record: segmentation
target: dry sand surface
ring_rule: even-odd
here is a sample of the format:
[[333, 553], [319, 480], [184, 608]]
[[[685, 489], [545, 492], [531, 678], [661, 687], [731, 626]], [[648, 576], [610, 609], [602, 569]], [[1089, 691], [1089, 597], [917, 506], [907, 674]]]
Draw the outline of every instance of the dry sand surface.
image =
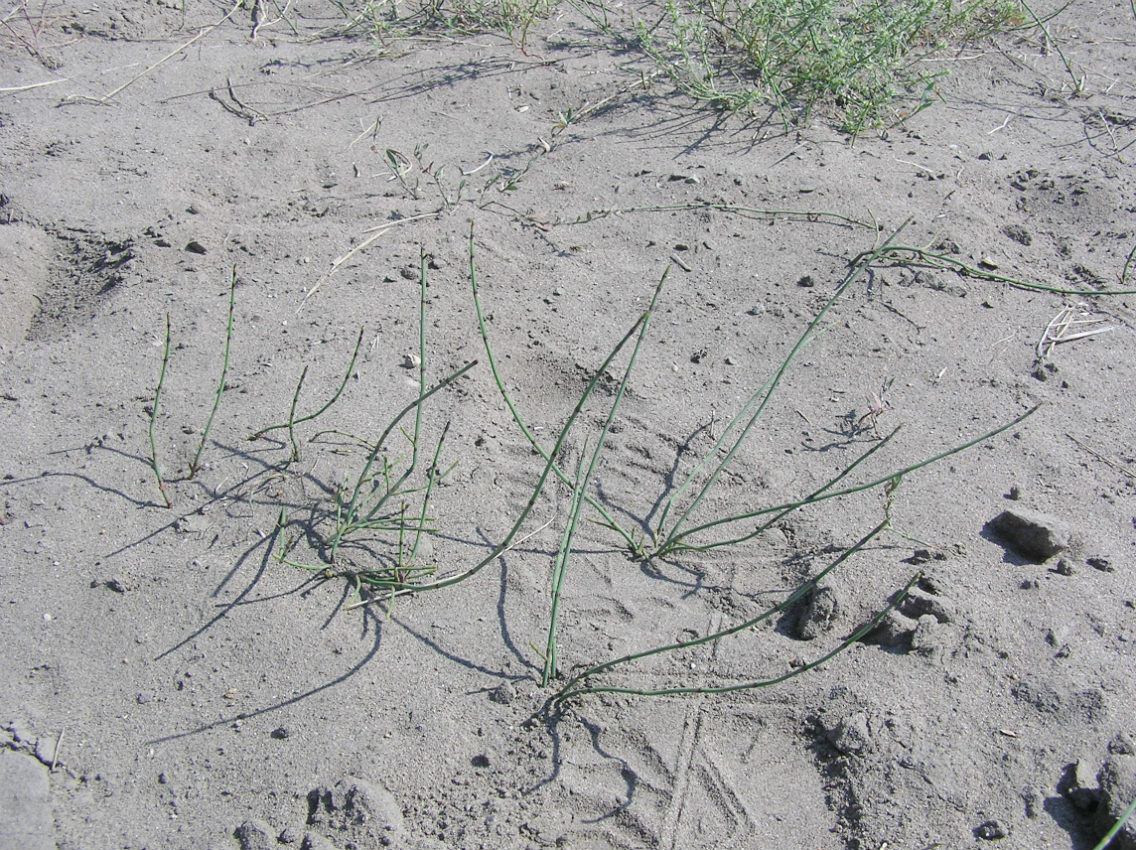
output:
[[[818, 848], [1091, 848], [1136, 792], [1136, 381], [1136, 297], [1093, 293], [1133, 288], [1136, 238], [1136, 23], [1127, 2], [1076, 1], [1050, 26], [1085, 87], [1076, 96], [1060, 57], [1035, 34], [1005, 36], [943, 59], [942, 100], [884, 135], [865, 133], [852, 145], [819, 117], [799, 133], [766, 116], [723, 116], [685, 99], [567, 8], [517, 45], [500, 36], [441, 33], [386, 45], [332, 34], [344, 21], [331, 3], [247, 4], [101, 1], [36, 4], [0, 37], [0, 845], [6, 848]], [[877, 258], [826, 314], [691, 524], [805, 498], [901, 425], [842, 485], [878, 479], [1039, 410], [989, 441], [907, 475], [894, 495], [891, 526], [825, 577], [821, 589], [741, 634], [612, 669], [591, 682], [625, 688], [726, 687], [778, 676], [830, 653], [919, 573], [921, 578], [875, 631], [822, 666], [774, 687], [682, 696], [595, 694], [552, 705], [558, 687], [589, 666], [657, 645], [693, 639], [757, 616], [831, 563], [884, 519], [883, 487], [801, 508], [747, 543], [641, 562], [586, 508], [562, 588], [557, 680], [540, 687], [555, 554], [571, 507], [571, 488], [551, 478], [503, 556], [490, 557], [515, 526], [544, 468], [498, 394], [478, 329], [468, 270], [471, 220], [481, 298], [502, 379], [538, 441], [550, 449], [586, 385], [669, 272], [589, 492], [621, 526], [644, 533], [749, 397], [770, 378], [861, 254], [908, 222], [897, 239], [985, 273]], [[423, 469], [448, 423], [430, 508], [435, 530], [415, 559], [442, 577], [490, 560], [464, 583], [362, 607], [350, 573], [389, 563], [396, 539], [360, 534], [324, 564], [337, 498], [358, 477], [369, 442], [416, 396], [421, 252], [428, 276], [426, 384], [479, 362], [423, 405]], [[603, 377], [559, 453], [568, 477], [595, 447], [628, 356], [626, 348]], [[283, 429], [248, 437], [287, 418], [300, 372], [307, 369], [296, 415], [315, 413], [341, 382], [362, 326], [362, 346], [340, 399], [318, 419], [296, 426], [298, 461]], [[217, 394], [234, 266], [237, 280], [227, 384], [194, 477], [187, 474]], [[153, 433], [169, 508], [151, 470], [149, 431], [169, 315], [171, 346]], [[994, 520], [1008, 510], [1025, 517], [1042, 552]], [[398, 430], [389, 441], [392, 461], [410, 452]]]

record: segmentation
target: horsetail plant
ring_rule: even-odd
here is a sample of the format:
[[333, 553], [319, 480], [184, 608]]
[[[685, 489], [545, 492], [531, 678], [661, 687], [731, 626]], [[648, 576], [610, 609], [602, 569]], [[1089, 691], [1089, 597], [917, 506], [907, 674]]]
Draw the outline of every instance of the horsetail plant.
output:
[[228, 316], [222, 368], [220, 379], [210, 414], [203, 430], [199, 444], [194, 457], [189, 466], [187, 479], [192, 479], [200, 468], [200, 459], [224, 392], [229, 365], [234, 318], [235, 294], [237, 283], [237, 277], [236, 266], [233, 266], [229, 290]]
[[248, 438], [251, 442], [257, 440], [272, 431], [286, 428], [292, 450], [292, 462], [298, 461], [300, 457], [300, 447], [295, 437], [294, 426], [314, 420], [322, 415], [340, 398], [353, 371], [360, 349], [364, 334], [364, 327], [361, 326], [348, 367], [335, 393], [320, 409], [311, 414], [297, 418], [295, 415], [299, 397], [306, 378], [308, 367], [303, 368], [291, 401], [288, 418], [285, 422], [264, 428]]
[[171, 338], [170, 317], [167, 312], [165, 319], [165, 337], [163, 354], [159, 376], [150, 413], [148, 433], [151, 455], [151, 466], [155, 476], [158, 489], [165, 503], [166, 508], [172, 508], [172, 503], [169, 497], [158, 459], [154, 432], [159, 410], [159, 406], [169, 360]]

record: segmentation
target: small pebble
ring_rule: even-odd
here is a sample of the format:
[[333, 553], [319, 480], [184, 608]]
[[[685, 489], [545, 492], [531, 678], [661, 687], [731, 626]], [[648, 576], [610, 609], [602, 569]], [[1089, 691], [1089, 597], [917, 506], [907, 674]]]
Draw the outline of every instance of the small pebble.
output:
[[489, 698], [492, 702], [504, 705], [510, 704], [516, 698], [516, 691], [514, 686], [509, 682], [504, 682], [490, 692]]
[[988, 820], [979, 826], [975, 831], [976, 837], [985, 840], [999, 840], [1005, 838], [1009, 835], [1009, 830], [1003, 823], [997, 820]]

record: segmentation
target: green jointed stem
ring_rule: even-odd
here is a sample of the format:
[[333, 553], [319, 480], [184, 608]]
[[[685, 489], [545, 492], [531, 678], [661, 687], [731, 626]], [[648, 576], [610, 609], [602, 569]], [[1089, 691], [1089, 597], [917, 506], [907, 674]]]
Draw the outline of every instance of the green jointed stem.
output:
[[554, 700], [559, 703], [575, 696], [604, 692], [653, 696], [679, 694], [709, 694], [764, 687], [779, 683], [820, 665], [870, 632], [887, 613], [903, 598], [920, 575], [915, 576], [889, 606], [835, 649], [818, 660], [772, 679], [720, 687], [640, 689], [585, 685], [585, 680], [622, 665], [653, 656], [682, 650], [713, 642], [755, 627], [779, 612], [788, 610], [814, 588], [830, 573], [856, 553], [888, 527], [890, 520], [886, 518], [858, 542], [846, 550], [815, 577], [796, 588], [786, 599], [755, 617], [731, 627], [693, 640], [678, 642], [623, 656], [588, 669], [577, 675], [562, 688]]
[[192, 479], [200, 467], [200, 458], [210, 431], [224, 391], [230, 357], [231, 343], [234, 319], [235, 293], [237, 282], [236, 268], [234, 265], [230, 285], [226, 338], [221, 376], [211, 412], [203, 431], [201, 439], [193, 460], [189, 468], [188, 478]]
[[258, 439], [270, 431], [284, 428], [288, 429], [289, 437], [293, 450], [293, 460], [298, 459], [299, 449], [294, 437], [293, 429], [295, 425], [316, 419], [329, 409], [341, 396], [352, 373], [360, 350], [364, 333], [364, 329], [361, 325], [350, 362], [341, 382], [331, 399], [314, 413], [300, 418], [295, 418], [295, 411], [300, 393], [306, 376], [307, 366], [303, 370], [294, 393], [287, 422], [267, 427], [256, 433], [251, 439]]
[[295, 412], [299, 398], [306, 376], [309, 366], [305, 364], [293, 395], [290, 407], [288, 420], [285, 424], [287, 429], [290, 444], [292, 448], [291, 460], [294, 462], [300, 460], [300, 449], [294, 433], [295, 417]]
[[167, 508], [172, 507], [161, 472], [158, 460], [154, 433], [155, 423], [158, 415], [160, 398], [164, 383], [169, 358], [171, 337], [170, 332], [170, 317], [167, 312], [164, 349], [159, 378], [155, 391], [148, 431], [151, 454], [151, 465], [154, 472], [158, 487]]
[[[680, 531], [686, 521], [713, 487], [719, 477], [731, 462], [773, 395], [789, 367], [803, 348], [815, 335], [820, 324], [827, 313], [868, 268], [872, 261], [882, 253], [906, 226], [906, 222], [891, 234], [885, 242], [858, 258], [847, 276], [810, 323], [769, 381], [750, 398], [742, 412], [731, 421], [729, 431], [750, 406], [757, 402], [756, 408], [726, 454], [719, 462], [696, 495], [669, 529], [664, 530], [662, 526], [676, 497], [682, 492], [690, 481], [690, 476], [667, 502], [660, 521], [659, 536], [665, 537], [658, 547], [660, 554], [672, 550], [678, 540], [690, 533]], [[712, 454], [708, 454], [698, 466], [695, 473], [705, 464]], [[718, 446], [725, 438], [725, 433], [711, 452], [716, 454]]]
[[[1094, 847], [1094, 850], [1105, 850], [1136, 810], [1136, 798], [1129, 805], [1123, 814], [1102, 838], [1098, 844]], [[1136, 14], [1136, 8], [1133, 13]]]
[[[553, 600], [544, 670], [542, 676], [542, 686], [547, 686], [549, 679], [556, 671], [556, 634], [561, 590], [567, 565], [571, 555], [574, 536], [590, 482], [606, 445], [606, 440], [623, 398], [640, 350], [650, 324], [650, 319], [666, 277], [666, 273], [657, 286], [641, 326], [618, 389], [613, 400], [599, 438], [582, 479], [578, 468], [574, 485], [571, 511], [558, 552], [553, 582]], [[580, 463], [587, 452], [585, 444]]]
[[1020, 0], [1021, 5], [1033, 19], [1044, 35], [1046, 40], [1055, 48], [1073, 83], [1074, 89], [1074, 94], [1080, 94], [1084, 87], [1084, 76], [1078, 81], [1075, 71], [1056, 40], [1051, 35], [1043, 20], [1037, 16], [1033, 9], [1024, 0]]
[[554, 460], [558, 455], [582, 409], [604, 373], [622, 349], [650, 316], [646, 311], [616, 345], [607, 358], [597, 370], [566, 422], [550, 454], [544, 454], [546, 461], [541, 475], [525, 507], [504, 539], [492, 553], [472, 567], [428, 584], [406, 583], [392, 589], [388, 596], [392, 597], [419, 591], [442, 589], [465, 580], [475, 575], [509, 549], [521, 526], [531, 513], [555, 465]]
[[[512, 417], [530, 444], [541, 456], [547, 462], [551, 463], [556, 453], [549, 454], [536, 439], [521, 417], [501, 378], [493, 352], [489, 342], [487, 328], [479, 295], [476, 273], [473, 236], [474, 228], [471, 221], [469, 247], [471, 286], [479, 328], [489, 365], [496, 385]], [[635, 551], [638, 547], [633, 537], [614, 520], [603, 505], [592, 497], [585, 494], [585, 501], [604, 519], [604, 524], [622, 536], [629, 547]], [[567, 474], [553, 463], [551, 469], [561, 481], [569, 487], [573, 487], [573, 482]], [[657, 287], [649, 309], [653, 309], [656, 299], [669, 273], [669, 266], [664, 272]], [[624, 344], [631, 336], [627, 336], [620, 345]]]
[[965, 443], [861, 485], [833, 491], [828, 489], [829, 484], [820, 492], [803, 500], [764, 508], [742, 514], [716, 520], [691, 528], [674, 537], [669, 543], [672, 548], [681, 543], [682, 548], [703, 551], [738, 544], [749, 540], [761, 533], [762, 528], [739, 537], [698, 545], [682, 543], [685, 538], [713, 528], [789, 509], [793, 510], [808, 505], [865, 491], [889, 483], [897, 477], [901, 477], [979, 444], [1017, 425], [1037, 411], [1041, 405], [1039, 404], [1007, 423]]
[[[400, 492], [403, 484], [417, 469], [424, 400], [444, 384], [438, 386], [423, 395], [425, 384], [426, 344], [425, 330], [427, 297], [426, 252], [420, 252], [419, 348], [419, 397], [413, 405], [415, 416], [413, 435], [407, 435], [412, 447], [410, 463], [394, 483], [390, 482], [389, 473], [392, 467], [384, 458], [383, 469], [384, 487], [363, 514], [362, 508], [368, 504], [370, 498], [364, 499], [363, 506], [356, 504], [356, 498], [362, 486], [369, 481], [368, 474], [372, 464], [398, 419], [393, 422], [372, 450], [357, 483], [352, 498], [353, 514], [349, 512], [348, 521], [350, 527], [362, 527], [368, 525], [393, 495]], [[455, 379], [476, 364], [472, 363], [450, 376], [447, 381]], [[337, 538], [343, 536], [337, 532]], [[359, 520], [361, 514], [364, 518]]]
[[[777, 512], [769, 519], [737, 542], [751, 539], [760, 535], [803, 505], [820, 500], [821, 496], [846, 477], [862, 463], [886, 446], [895, 436], [902, 426], [898, 426], [883, 439], [875, 443], [859, 457], [850, 464], [844, 467], [832, 478], [804, 499], [780, 507], [784, 510], [770, 509]], [[702, 547], [684, 544], [680, 535], [672, 544], [670, 549], [658, 551], [657, 555], [662, 556], [684, 549], [701, 549]]]
[[435, 449], [430, 467], [427, 473], [427, 482], [423, 496], [422, 505], [414, 540], [410, 553], [411, 563], [416, 559], [422, 533], [427, 524], [427, 512], [434, 484], [446, 474], [439, 471], [438, 464], [442, 449], [450, 427], [450, 422], [446, 422]]
[[557, 645], [556, 641], [561, 591], [565, 573], [572, 550], [572, 542], [588, 484], [583, 468], [584, 457], [587, 451], [586, 442], [577, 467], [576, 479], [573, 488], [568, 520], [565, 524], [555, 560], [552, 579], [551, 600], [549, 626], [541, 680], [541, 686], [546, 687], [557, 670]]
[[[337, 523], [338, 527], [330, 546], [332, 560], [346, 533], [357, 527], [360, 510], [359, 496], [363, 486], [370, 480], [369, 474], [386, 440], [397, 425], [410, 411], [420, 407], [425, 400], [464, 375], [477, 365], [477, 361], [472, 361], [445, 378], [405, 406], [388, 425], [370, 452], [366, 462], [356, 481], [351, 498], [342, 506], [346, 511], [339, 515]], [[399, 486], [387, 483], [388, 495]], [[370, 509], [369, 516], [373, 516], [378, 507]], [[399, 483], [407, 477], [408, 473], [401, 478]]]
[[[1124, 286], [1127, 282], [1129, 271], [1134, 259], [1136, 256], [1136, 247], [1135, 245], [1128, 255], [1125, 262], [1120, 279], [1121, 286]], [[1136, 7], [1136, 0], [1133, 0], [1134, 7]]]
[[[887, 259], [902, 263], [922, 262], [931, 268], [947, 268], [952, 269], [962, 275], [1003, 283], [1023, 289], [1048, 292], [1056, 294], [1090, 296], [1136, 295], [1136, 290], [1099, 290], [1069, 289], [1038, 284], [997, 274], [983, 269], [970, 266], [952, 257], [909, 246], [891, 245], [873, 252], [870, 261], [877, 259]], [[866, 254], [856, 258], [854, 262], [860, 262]]]

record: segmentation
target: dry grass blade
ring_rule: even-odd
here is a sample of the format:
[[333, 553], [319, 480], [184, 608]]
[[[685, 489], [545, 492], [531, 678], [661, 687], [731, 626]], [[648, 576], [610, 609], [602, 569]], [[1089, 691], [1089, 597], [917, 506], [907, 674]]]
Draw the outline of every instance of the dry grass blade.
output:
[[[1074, 341], [1114, 330], [1113, 326], [1098, 327], [1108, 319], [1094, 317], [1086, 311], [1084, 303], [1074, 306], [1066, 306], [1048, 323], [1036, 347], [1037, 360], [1046, 360], [1058, 344]], [[1097, 326], [1084, 330], [1075, 330], [1076, 327]]]
[[110, 100], [134, 83], [141, 79], [229, 20], [244, 4], [246, 0], [237, 0], [228, 12], [219, 20], [215, 23], [205, 27], [194, 37], [183, 43], [138, 74], [100, 98], [91, 98], [84, 96], [67, 96], [60, 104], [81, 103], [109, 104]]

